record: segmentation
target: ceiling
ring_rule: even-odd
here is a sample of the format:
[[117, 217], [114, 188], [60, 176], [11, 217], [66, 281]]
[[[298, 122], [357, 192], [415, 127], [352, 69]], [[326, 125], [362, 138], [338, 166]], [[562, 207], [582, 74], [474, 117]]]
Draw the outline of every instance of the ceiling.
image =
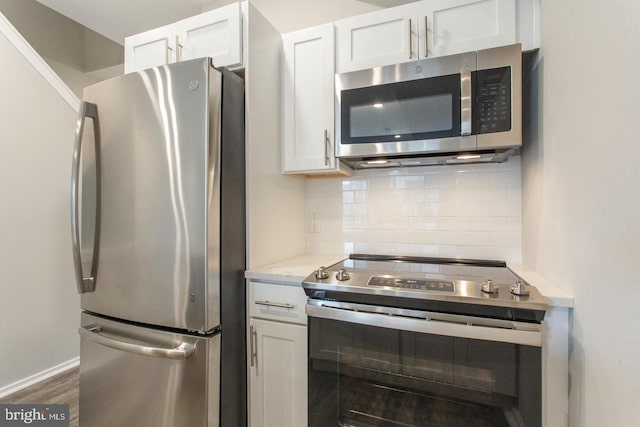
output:
[[[40, 3], [58, 12], [120, 44], [124, 44], [124, 37], [174, 22], [210, 9], [235, 2], [234, 0], [36, 0]], [[365, 3], [380, 7], [390, 7], [408, 3], [415, 0], [350, 0], [356, 2]], [[295, 9], [301, 5], [294, 0], [289, 0], [291, 9]], [[312, 0], [322, 3], [324, 0]]]
[[211, 0], [36, 0], [40, 3], [58, 12], [120, 44], [124, 44], [124, 37], [173, 22], [200, 13], [204, 4], [211, 3]]

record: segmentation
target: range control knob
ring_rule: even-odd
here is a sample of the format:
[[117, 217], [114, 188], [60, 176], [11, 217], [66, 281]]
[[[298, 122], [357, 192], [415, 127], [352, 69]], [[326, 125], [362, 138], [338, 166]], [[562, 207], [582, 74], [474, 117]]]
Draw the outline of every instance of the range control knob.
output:
[[324, 279], [328, 278], [329, 274], [324, 266], [320, 266], [315, 272], [315, 277], [318, 279]]
[[336, 279], [339, 281], [345, 281], [350, 279], [350, 276], [348, 272], [343, 268], [340, 268], [336, 274]]
[[480, 287], [482, 292], [487, 293], [497, 293], [499, 290], [499, 288], [492, 279], [487, 279], [486, 282], [481, 283]]
[[521, 281], [517, 281], [515, 285], [511, 285], [510, 287], [510, 291], [513, 295], [522, 296], [527, 296], [530, 294], [530, 290], [528, 285], [525, 282]]

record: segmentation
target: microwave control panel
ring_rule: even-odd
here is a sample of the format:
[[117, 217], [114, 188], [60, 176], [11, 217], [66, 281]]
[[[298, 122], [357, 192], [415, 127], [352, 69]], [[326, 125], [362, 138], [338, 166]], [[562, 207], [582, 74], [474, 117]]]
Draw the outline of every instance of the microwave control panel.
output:
[[474, 114], [476, 118], [476, 133], [480, 134], [507, 131], [511, 129], [511, 67], [502, 67], [502, 68], [479, 70], [473, 73], [475, 93], [476, 106]]

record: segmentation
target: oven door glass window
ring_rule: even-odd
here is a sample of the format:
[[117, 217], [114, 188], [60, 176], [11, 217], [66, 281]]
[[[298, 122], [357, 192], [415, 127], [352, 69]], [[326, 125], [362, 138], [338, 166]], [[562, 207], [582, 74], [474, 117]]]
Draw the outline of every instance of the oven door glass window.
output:
[[350, 144], [443, 138], [460, 135], [460, 74], [452, 75], [345, 90], [341, 91], [341, 144]]
[[541, 426], [541, 353], [539, 348], [513, 344], [402, 331], [310, 317], [309, 325], [309, 426], [444, 426]]

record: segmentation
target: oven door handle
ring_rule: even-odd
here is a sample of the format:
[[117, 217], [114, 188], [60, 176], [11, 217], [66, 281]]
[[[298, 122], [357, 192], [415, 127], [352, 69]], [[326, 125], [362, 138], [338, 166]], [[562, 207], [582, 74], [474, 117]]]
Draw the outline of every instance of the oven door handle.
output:
[[[481, 325], [477, 318], [466, 323], [461, 320], [464, 316], [435, 313], [431, 318], [427, 312], [412, 311], [412, 313], [421, 313], [426, 314], [424, 318], [406, 316], [392, 313], [402, 311], [386, 307], [367, 307], [360, 305], [331, 302], [326, 304], [334, 307], [327, 307], [321, 300], [310, 300], [306, 306], [306, 312], [309, 317], [325, 319], [385, 328], [437, 335], [508, 343], [538, 347], [542, 347], [542, 335], [540, 325], [534, 324], [528, 326], [527, 330]], [[516, 325], [516, 322], [506, 322]], [[486, 322], [491, 323], [490, 318]]]

